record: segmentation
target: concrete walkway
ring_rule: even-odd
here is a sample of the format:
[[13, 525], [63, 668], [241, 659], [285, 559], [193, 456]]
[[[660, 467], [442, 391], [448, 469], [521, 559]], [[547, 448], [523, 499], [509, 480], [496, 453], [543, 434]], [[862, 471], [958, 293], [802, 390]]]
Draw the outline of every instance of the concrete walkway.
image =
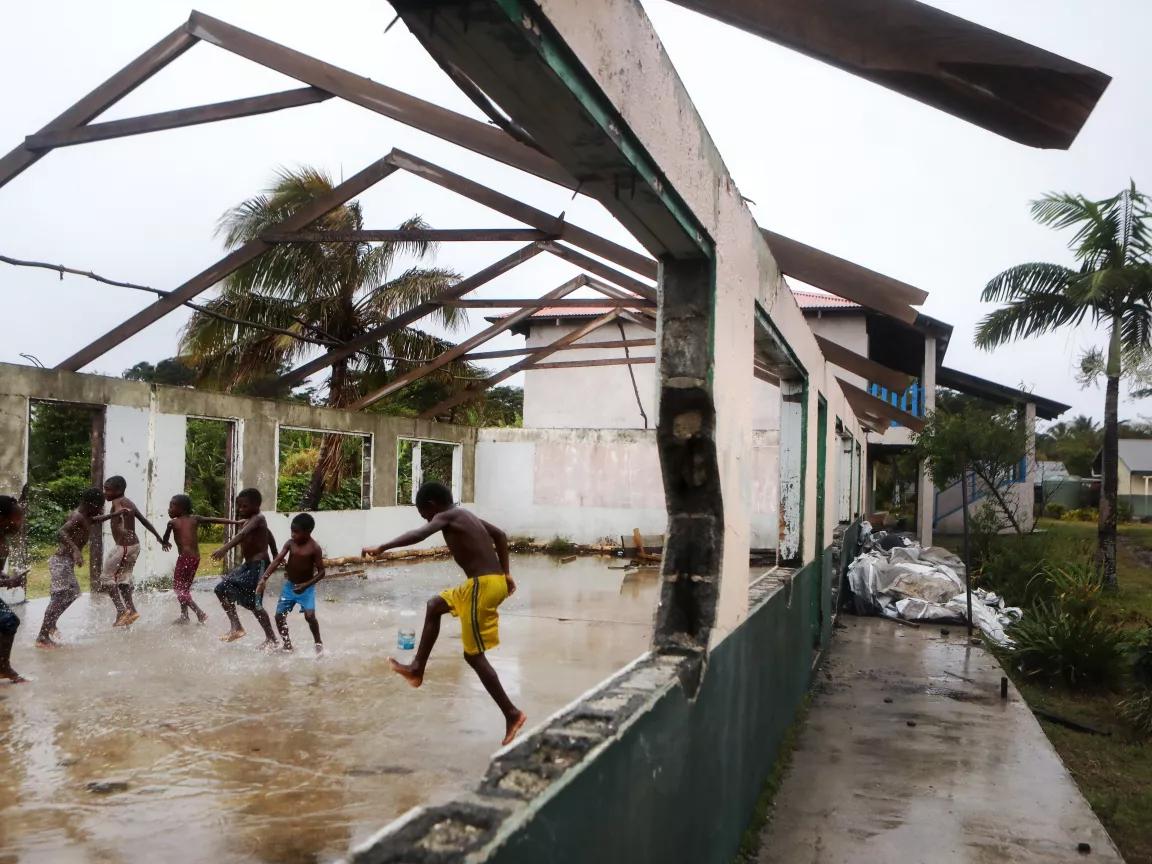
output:
[[[1017, 691], [1010, 684], [1007, 702], [1000, 699], [1001, 670], [994, 658], [979, 647], [966, 648], [964, 628], [952, 626], [945, 638], [939, 626], [905, 627], [879, 619], [842, 616], [830, 659], [818, 679], [815, 697], [788, 774], [778, 794], [771, 822], [761, 835], [760, 864], [930, 864], [1012, 862], [1122, 862], [1120, 856]], [[1084, 842], [1091, 850], [1077, 851]]]

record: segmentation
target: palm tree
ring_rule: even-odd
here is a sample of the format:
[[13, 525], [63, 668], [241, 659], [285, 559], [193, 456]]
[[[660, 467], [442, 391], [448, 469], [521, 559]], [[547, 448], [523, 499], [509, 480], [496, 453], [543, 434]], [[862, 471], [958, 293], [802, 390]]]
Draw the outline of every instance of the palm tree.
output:
[[1104, 370], [1107, 380], [1104, 417], [1103, 476], [1099, 517], [1097, 561], [1107, 587], [1116, 588], [1116, 549], [1119, 380], [1123, 372], [1147, 354], [1152, 330], [1152, 223], [1148, 199], [1131, 186], [1112, 198], [1093, 202], [1080, 195], [1050, 194], [1032, 203], [1033, 217], [1041, 224], [1057, 229], [1076, 229], [1070, 245], [1079, 266], [1073, 268], [1051, 263], [1025, 263], [1006, 270], [987, 284], [981, 297], [984, 302], [1006, 302], [1005, 306], [988, 314], [977, 327], [976, 346], [989, 349], [1011, 340], [1041, 334], [1088, 320], [1107, 329], [1109, 339]]
[[[412, 266], [393, 277], [392, 271], [400, 257], [424, 258], [435, 250], [427, 241], [405, 239], [373, 245], [364, 242], [280, 244], [226, 278], [219, 295], [204, 305], [215, 312], [263, 326], [251, 327], [196, 313], [182, 333], [181, 351], [184, 360], [198, 372], [198, 383], [227, 389], [260, 385], [325, 346], [343, 343], [442, 293], [460, 278], [453, 270]], [[374, 346], [333, 364], [322, 387], [327, 391], [322, 403], [337, 408], [354, 403], [363, 388], [377, 386], [401, 368], [428, 361], [445, 349], [445, 341], [413, 328], [402, 328]], [[331, 192], [331, 178], [315, 167], [281, 171], [265, 193], [245, 200], [222, 215], [218, 229], [227, 248], [236, 248], [263, 234], [307, 204]], [[339, 436], [325, 436], [312, 480], [299, 505], [301, 509], [315, 509], [324, 491], [339, 485], [343, 459]], [[310, 226], [314, 230], [355, 231], [365, 227], [360, 203], [350, 202], [331, 211]], [[433, 319], [451, 331], [467, 320], [459, 309], [441, 306]], [[452, 384], [461, 367], [449, 365], [438, 371]], [[403, 229], [428, 228], [423, 220], [415, 216], [399, 226]]]

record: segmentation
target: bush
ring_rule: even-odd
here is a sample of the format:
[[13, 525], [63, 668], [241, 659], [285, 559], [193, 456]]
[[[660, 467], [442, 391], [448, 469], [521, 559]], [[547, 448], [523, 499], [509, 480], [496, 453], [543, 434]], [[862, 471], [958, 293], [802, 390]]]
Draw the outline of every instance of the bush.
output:
[[1044, 583], [1040, 589], [1040, 594], [1048, 600], [1056, 603], [1060, 609], [1073, 615], [1087, 614], [1097, 608], [1103, 585], [1102, 576], [1092, 560], [1085, 560], [1058, 565], [1049, 560], [1042, 563], [1039, 571], [1033, 578], [1033, 582], [1040, 581]]
[[995, 591], [1013, 605], [1027, 607], [1039, 600], [1052, 600], [1055, 592], [1051, 581], [1037, 576], [1050, 567], [1049, 562], [1064, 562], [1090, 559], [1090, 540], [1085, 538], [1065, 537], [1041, 532], [1025, 535], [1001, 535], [991, 544], [977, 581], [981, 585]]
[[1143, 735], [1152, 735], [1152, 688], [1145, 686], [1134, 688], [1131, 695], [1119, 702], [1117, 707], [1121, 716]]
[[543, 547], [544, 551], [550, 554], [563, 554], [571, 552], [575, 550], [577, 546], [571, 539], [556, 536]]
[[1050, 503], [1045, 507], [1044, 514], [1046, 517], [1058, 520], [1062, 519], [1068, 508], [1065, 505], [1057, 503]]
[[1132, 673], [1135, 680], [1148, 687], [1152, 687], [1152, 627], [1148, 627], [1139, 635], [1133, 639], [1133, 660]]
[[1022, 672], [1051, 682], [1059, 682], [1075, 688], [1081, 688], [1111, 685], [1117, 681], [1122, 671], [1126, 643], [1123, 631], [1103, 619], [1098, 608], [1083, 613], [1061, 608], [1059, 603], [1040, 601], [1019, 622], [1010, 628], [1009, 635], [1014, 640], [1013, 653]]
[[1122, 499], [1117, 501], [1117, 519], [1121, 522], [1129, 522], [1133, 521], [1133, 510], [1131, 502], [1128, 500]]
[[1061, 517], [1063, 521], [1096, 522], [1099, 518], [1098, 510], [1091, 508], [1077, 508], [1069, 510]]

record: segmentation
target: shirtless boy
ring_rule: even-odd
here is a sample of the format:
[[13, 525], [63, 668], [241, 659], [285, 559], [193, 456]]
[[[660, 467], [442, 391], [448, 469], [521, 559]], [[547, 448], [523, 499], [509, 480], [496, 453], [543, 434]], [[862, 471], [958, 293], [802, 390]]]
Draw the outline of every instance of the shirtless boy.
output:
[[172, 624], [185, 625], [190, 622], [189, 610], [194, 612], [200, 624], [205, 624], [208, 615], [192, 600], [191, 588], [200, 563], [199, 544], [199, 526], [207, 524], [238, 525], [243, 524], [243, 520], [201, 516], [193, 514], [191, 498], [185, 494], [177, 494], [171, 498], [168, 511], [169, 519], [163, 539], [166, 544], [174, 534], [178, 553], [173, 578], [174, 591], [180, 606], [180, 615]]
[[[3, 495], [0, 499], [0, 588], [17, 588], [25, 586], [26, 571], [5, 576], [3, 572], [9, 553], [8, 541], [11, 536], [18, 533], [24, 521], [24, 512], [20, 502], [11, 496]], [[5, 602], [0, 598], [0, 678], [15, 683], [22, 683], [27, 680], [14, 670], [10, 662], [11, 652], [16, 633], [20, 625], [20, 620]]]
[[379, 546], [363, 548], [362, 555], [372, 557], [391, 549], [415, 544], [440, 531], [455, 560], [468, 578], [462, 583], [428, 600], [425, 621], [416, 655], [409, 665], [390, 659], [391, 667], [413, 687], [421, 686], [430, 654], [439, 634], [442, 615], [449, 613], [461, 619], [464, 657], [504, 715], [507, 730], [502, 743], [509, 744], [524, 726], [527, 716], [512, 704], [485, 653], [498, 645], [498, 606], [516, 590], [516, 584], [510, 575], [507, 538], [503, 531], [454, 505], [450, 491], [443, 484], [433, 482], [422, 485], [415, 498], [416, 508], [428, 523]]
[[285, 579], [276, 609], [275, 619], [285, 652], [293, 650], [287, 623], [287, 616], [298, 603], [313, 635], [316, 653], [321, 655], [323, 647], [315, 611], [315, 585], [325, 577], [322, 549], [311, 536], [316, 522], [310, 514], [300, 513], [291, 521], [291, 538], [284, 546], [262, 577], [258, 586], [258, 593], [262, 598], [266, 583], [271, 575], [288, 556], [285, 568]]
[[101, 590], [107, 593], [115, 606], [117, 617], [113, 627], [127, 627], [140, 617], [133, 603], [133, 570], [140, 553], [140, 541], [136, 531], [137, 521], [158, 540], [165, 552], [171, 548], [131, 500], [126, 497], [126, 480], [121, 476], [114, 476], [104, 480], [104, 498], [111, 503], [110, 515], [124, 514], [111, 522], [111, 529], [114, 545], [104, 561], [101, 577]]
[[216, 587], [215, 592], [230, 622], [231, 630], [221, 637], [221, 641], [230, 642], [243, 638], [246, 634], [241, 625], [236, 610], [237, 603], [252, 612], [264, 631], [266, 637], [263, 647], [272, 647], [277, 644], [270, 620], [262, 605], [263, 598], [257, 592], [261, 577], [268, 565], [270, 557], [277, 554], [275, 542], [261, 511], [262, 497], [259, 491], [253, 488], [241, 490], [236, 499], [236, 513], [244, 522], [233, 538], [212, 554], [213, 559], [222, 560], [230, 549], [239, 545], [245, 561], [226, 575]]
[[100, 489], [94, 487], [86, 490], [81, 494], [78, 505], [58, 532], [59, 545], [48, 561], [50, 577], [50, 601], [46, 609], [40, 631], [35, 644], [38, 648], [52, 649], [60, 646], [52, 637], [56, 631], [58, 620], [80, 595], [80, 586], [75, 573], [76, 568], [83, 566], [83, 550], [89, 541], [93, 525], [110, 520], [120, 521], [127, 511], [122, 510], [102, 515], [104, 496]]

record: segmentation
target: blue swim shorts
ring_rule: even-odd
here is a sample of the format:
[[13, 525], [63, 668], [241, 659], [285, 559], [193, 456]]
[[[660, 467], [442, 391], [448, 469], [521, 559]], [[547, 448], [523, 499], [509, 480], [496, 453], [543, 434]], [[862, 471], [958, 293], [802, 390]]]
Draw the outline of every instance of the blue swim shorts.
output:
[[283, 584], [281, 594], [276, 609], [276, 614], [280, 615], [290, 613], [294, 607], [298, 604], [302, 612], [315, 610], [315, 584], [298, 594], [294, 591], [294, 585], [286, 579]]

